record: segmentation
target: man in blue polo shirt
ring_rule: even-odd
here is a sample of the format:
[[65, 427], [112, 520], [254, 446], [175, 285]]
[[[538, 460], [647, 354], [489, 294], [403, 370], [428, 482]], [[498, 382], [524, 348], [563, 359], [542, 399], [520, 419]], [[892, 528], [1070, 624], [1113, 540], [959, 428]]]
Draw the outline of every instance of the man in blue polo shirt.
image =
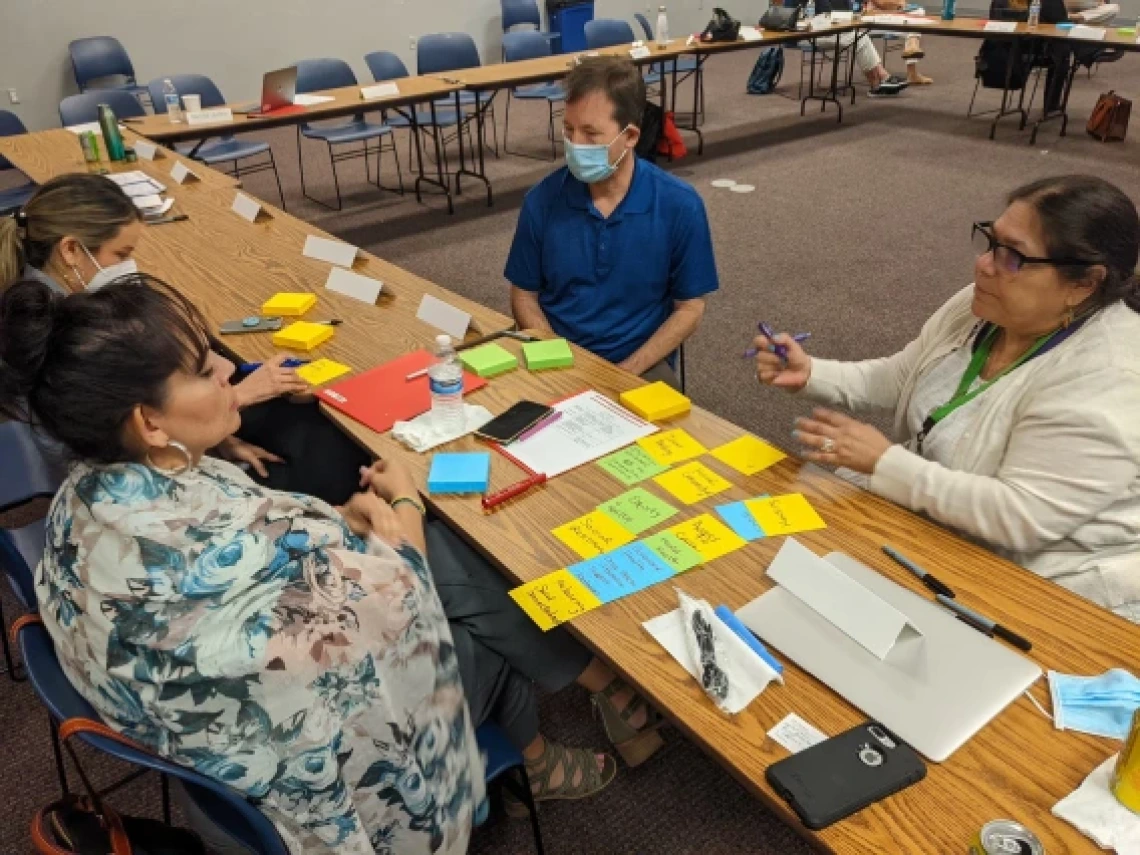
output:
[[511, 284], [512, 311], [521, 328], [552, 331], [635, 374], [677, 385], [671, 365], [677, 348], [697, 329], [705, 310], [705, 295], [717, 289], [719, 283], [704, 203], [693, 188], [636, 156], [646, 89], [640, 73], [630, 60], [600, 56], [583, 61], [567, 76], [564, 128], [566, 165], [527, 192], [504, 274]]

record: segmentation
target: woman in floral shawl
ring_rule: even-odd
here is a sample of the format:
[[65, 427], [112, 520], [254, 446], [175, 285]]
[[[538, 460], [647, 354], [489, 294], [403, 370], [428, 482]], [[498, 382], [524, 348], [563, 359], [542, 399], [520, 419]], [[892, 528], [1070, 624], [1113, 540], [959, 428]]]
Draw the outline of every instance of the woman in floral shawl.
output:
[[[293, 853], [463, 853], [484, 795], [483, 771], [472, 727], [488, 717], [501, 723], [546, 775], [539, 775], [546, 797], [578, 798], [604, 788], [616, 771], [611, 757], [557, 746], [539, 736], [531, 682], [482, 645], [461, 623], [450, 626], [424, 555], [423, 509], [408, 471], [382, 462], [361, 474], [364, 490], [338, 510], [318, 499], [262, 488], [231, 464], [203, 455], [235, 431], [240, 421], [229, 362], [210, 350], [205, 322], [186, 300], [158, 281], [134, 274], [99, 291], [62, 297], [38, 282], [18, 283], [0, 299], [0, 412], [25, 412], [78, 458], [53, 504], [36, 588], [43, 617], [68, 677], [111, 726], [155, 751], [241, 790], [274, 821]], [[499, 670], [469, 672], [490, 660]]]

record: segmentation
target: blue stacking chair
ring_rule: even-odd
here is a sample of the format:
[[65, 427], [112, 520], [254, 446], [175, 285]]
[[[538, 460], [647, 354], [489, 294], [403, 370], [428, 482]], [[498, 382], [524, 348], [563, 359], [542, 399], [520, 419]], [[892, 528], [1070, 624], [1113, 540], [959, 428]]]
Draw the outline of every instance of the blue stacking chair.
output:
[[[233, 162], [232, 174], [235, 178], [264, 171], [272, 171], [276, 181], [283, 211], [285, 202], [275, 161], [270, 145], [264, 142], [238, 140], [232, 135], [225, 135], [214, 141], [177, 144], [174, 149], [209, 166]], [[150, 81], [147, 87], [156, 114], [166, 114], [167, 109], [164, 97], [164, 83], [169, 78], [179, 96], [199, 95], [203, 109], [224, 106], [226, 102], [221, 92], [211, 79], [203, 75], [187, 74], [158, 78]], [[239, 162], [263, 154], [268, 155], [268, 162], [261, 162], [242, 168]]]
[[[676, 60], [665, 63], [656, 67], [659, 71], [663, 70], [667, 74], [675, 77], [671, 84], [671, 103], [677, 105], [676, 96], [678, 87], [690, 77], [696, 74], [694, 95], [695, 101], [695, 111], [703, 122], [704, 114], [703, 64], [695, 57], [681, 57]], [[655, 41], [654, 29], [645, 15], [639, 12], [633, 15], [644, 34], [647, 44]]]
[[[621, 45], [628, 45], [636, 40], [632, 27], [625, 21], [617, 19], [603, 19], [591, 20], [585, 24], [585, 36], [588, 50], [594, 50]], [[647, 85], [655, 85], [661, 81], [661, 75], [659, 71], [660, 66], [654, 66], [644, 77]]]
[[[417, 43], [417, 74], [446, 76], [446, 72], [480, 67], [482, 63], [474, 39], [467, 33], [451, 32], [424, 35]], [[495, 123], [493, 100], [496, 93], [492, 92], [475, 93], [464, 91], [459, 93], [460, 106], [470, 106], [489, 114], [491, 127], [494, 134], [494, 153], [498, 156], [497, 127]], [[453, 95], [438, 102], [443, 105], [456, 103]], [[465, 124], [470, 122], [471, 115], [464, 120]]]
[[[541, 32], [541, 14], [536, 0], [501, 0], [502, 25], [503, 33], [508, 34], [515, 26], [532, 26], [535, 31]], [[553, 44], [561, 38], [560, 33], [554, 32], [542, 32], [541, 34], [551, 47], [553, 53]], [[506, 144], [504, 140], [504, 149]]]
[[509, 741], [505, 733], [495, 723], [487, 722], [477, 729], [476, 736], [478, 745], [485, 758], [485, 779], [488, 784], [497, 782], [527, 808], [533, 831], [537, 855], [543, 855], [544, 850], [536, 806], [532, 798], [529, 779], [525, 770], [525, 761], [518, 749]]
[[[508, 89], [505, 116], [504, 139], [504, 151], [510, 154], [509, 147], [509, 113], [512, 99], [539, 101], [544, 101], [548, 107], [548, 136], [551, 146], [551, 160], [556, 159], [557, 153], [554, 120], [556, 113], [556, 105], [565, 100], [565, 91], [559, 83], [545, 83]], [[540, 33], [532, 31], [506, 33], [503, 38], [504, 59], [509, 62], [552, 56], [550, 42]], [[528, 157], [534, 156], [519, 152], [513, 153]]]
[[60, 102], [59, 111], [61, 122], [65, 127], [93, 122], [97, 121], [99, 104], [108, 104], [119, 120], [144, 116], [146, 112], [136, 96], [124, 90], [92, 90], [87, 92], [66, 97]]
[[[362, 112], [348, 120], [330, 124], [301, 124], [297, 130], [297, 142], [303, 194], [312, 201], [335, 210], [342, 210], [342, 200], [336, 165], [340, 161], [364, 157], [367, 181], [371, 182], [369, 140], [377, 140], [377, 174], [375, 186], [403, 195], [402, 174], [391, 126], [382, 121], [378, 123], [368, 121]], [[296, 62], [297, 71], [296, 92], [300, 94], [358, 85], [357, 79], [349, 64], [337, 58], [318, 58]], [[328, 148], [337, 200], [335, 207], [321, 201], [307, 193], [305, 181], [304, 160], [301, 149], [301, 137], [325, 142]], [[384, 138], [388, 138], [396, 164], [399, 188], [384, 188], [380, 181]], [[361, 142], [364, 148], [334, 152], [334, 146], [342, 146]]]
[[[30, 181], [21, 185], [2, 190], [0, 190], [0, 217], [9, 214], [20, 209], [35, 192], [36, 185]], [[4, 110], [0, 110], [0, 137], [21, 135], [27, 133], [27, 129], [19, 118], [14, 113]], [[16, 168], [5, 158], [0, 155], [0, 171], [8, 171]]]
[[[133, 65], [125, 49], [116, 38], [108, 36], [76, 39], [69, 44], [69, 52], [78, 89], [82, 93], [90, 89], [111, 89], [129, 92], [138, 98], [147, 95], [147, 89], [137, 82]], [[121, 82], [113, 82], [111, 78], [121, 78]], [[91, 85], [97, 81], [103, 84], [98, 86]]]

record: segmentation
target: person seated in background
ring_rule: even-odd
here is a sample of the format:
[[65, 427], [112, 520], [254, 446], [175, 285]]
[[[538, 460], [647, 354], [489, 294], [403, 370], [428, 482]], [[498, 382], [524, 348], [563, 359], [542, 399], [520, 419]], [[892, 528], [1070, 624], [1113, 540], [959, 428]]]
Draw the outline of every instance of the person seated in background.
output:
[[373, 852], [369, 842], [383, 836], [383, 850], [463, 853], [472, 818], [483, 796], [483, 772], [471, 728], [496, 721], [524, 755], [535, 799], [578, 799], [600, 792], [617, 773], [613, 757], [550, 742], [540, 734], [535, 682], [554, 692], [574, 680], [598, 692], [604, 721], [626, 727], [643, 759], [661, 739], [655, 730], [634, 731], [648, 716], [643, 701], [561, 628], [544, 633], [511, 601], [501, 576], [471, 551], [437, 549], [441, 522], [426, 525], [413, 476], [392, 460], [356, 473], [364, 490], [337, 509], [314, 497], [262, 488], [233, 465], [205, 454], [237, 429], [241, 418], [230, 363], [210, 349], [206, 321], [184, 297], [158, 280], [132, 273], [95, 292], [62, 295], [37, 281], [17, 282], [0, 299], [0, 414], [21, 417], [25, 410], [78, 460], [52, 502], [36, 585], [40, 611], [68, 678], [118, 732], [245, 793], [278, 825], [294, 852]]
[[[855, 63], [864, 75], [870, 88], [869, 95], [873, 97], [884, 97], [897, 95], [908, 87], [909, 81], [891, 74], [887, 71], [879, 54], [868, 33], [864, 33], [856, 40], [857, 32], [847, 32], [832, 38], [819, 39], [815, 41], [819, 50], [830, 56], [834, 54], [837, 44], [841, 51], [847, 51], [855, 45]], [[816, 15], [830, 15], [835, 4], [828, 0], [816, 0]], [[840, 3], [840, 10], [851, 10], [850, 2]], [[783, 5], [794, 5], [789, 2]]]
[[[1057, 39], [1035, 40], [1036, 48], [1035, 65], [1044, 65], [1047, 70], [1043, 104], [1044, 114], [1058, 113], [1064, 101], [1066, 83], [1073, 60], [1090, 65], [1103, 48], [1095, 45], [1079, 45], [1076, 49]], [[994, 20], [1015, 21], [1027, 21], [1030, 0], [991, 0], [990, 18]], [[1053, 25], [1070, 22], [1067, 0], [1041, 0], [1040, 23]]]
[[1117, 3], [1110, 3], [1105, 0], [1064, 0], [1066, 11], [1071, 21], [1088, 25], [1108, 24], [1119, 15], [1120, 7]]
[[646, 96], [642, 74], [627, 58], [599, 57], [583, 60], [565, 79], [564, 145], [567, 165], [532, 188], [525, 197], [504, 273], [510, 284], [513, 315], [521, 328], [554, 332], [632, 373], [677, 385], [673, 364], [677, 350], [696, 330], [705, 312], [705, 297], [719, 287], [709, 226], [703, 201], [692, 187], [635, 155]]
[[[0, 292], [20, 279], [39, 280], [58, 293], [97, 290], [119, 276], [137, 271], [133, 255], [145, 232], [138, 209], [118, 185], [103, 176], [81, 173], [60, 176], [42, 185], [15, 217], [0, 217]], [[227, 438], [218, 451], [224, 457], [247, 466], [262, 483], [275, 488], [312, 494], [337, 504], [346, 500], [356, 487], [354, 474], [361, 465], [368, 465], [372, 459], [320, 412], [319, 404], [307, 397], [312, 388], [293, 369], [282, 366], [288, 356], [280, 354], [241, 379], [235, 387], [244, 418], [240, 435]], [[40, 443], [61, 478], [65, 467], [58, 462], [59, 451]]]
[[[1064, 176], [1043, 179], [1015, 190], [997, 222], [975, 223], [975, 283], [951, 298], [925, 325], [918, 338], [891, 357], [850, 364], [812, 357], [785, 334], [757, 338], [759, 381], [854, 414], [885, 413], [893, 417], [893, 439], [850, 416], [824, 408], [797, 422], [795, 434], [811, 461], [852, 470], [871, 491], [960, 532], [1029, 569], [1134, 622], [1140, 622], [1140, 296], [1140, 282], [1135, 273], [1140, 252], [1140, 216], [1122, 191], [1094, 176]], [[786, 360], [774, 353], [776, 343], [786, 348]]]
[[[926, 56], [921, 43], [921, 37], [916, 34], [895, 34], [905, 36], [902, 55], [907, 68], [907, 83], [915, 85], [929, 85], [933, 84], [933, 79], [920, 73], [917, 62]], [[905, 11], [907, 4], [906, 0], [867, 0], [866, 9], [867, 14], [899, 14]]]

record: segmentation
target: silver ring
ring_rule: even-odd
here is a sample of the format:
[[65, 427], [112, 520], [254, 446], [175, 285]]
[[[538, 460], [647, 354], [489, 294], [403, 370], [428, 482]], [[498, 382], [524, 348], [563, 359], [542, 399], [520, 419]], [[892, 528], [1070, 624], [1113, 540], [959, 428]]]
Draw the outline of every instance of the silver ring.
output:
[[835, 449], [835, 441], [829, 437], [824, 439], [820, 449], [822, 453], [831, 454]]

